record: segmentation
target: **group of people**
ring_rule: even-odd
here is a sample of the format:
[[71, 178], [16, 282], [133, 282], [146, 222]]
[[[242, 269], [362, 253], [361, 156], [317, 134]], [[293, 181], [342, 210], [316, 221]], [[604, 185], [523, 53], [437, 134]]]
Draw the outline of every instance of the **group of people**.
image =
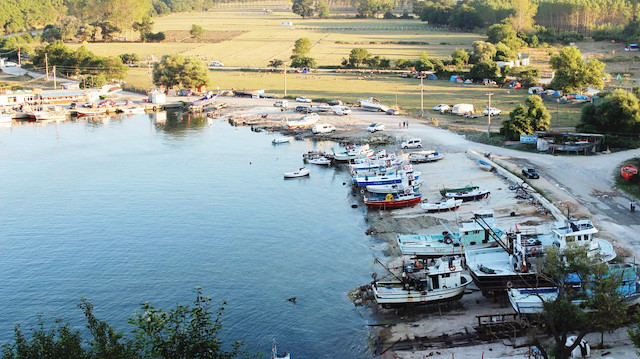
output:
[[399, 127], [401, 128], [405, 128], [409, 126], [409, 122], [407, 121], [401, 121], [403, 122], [399, 122]]

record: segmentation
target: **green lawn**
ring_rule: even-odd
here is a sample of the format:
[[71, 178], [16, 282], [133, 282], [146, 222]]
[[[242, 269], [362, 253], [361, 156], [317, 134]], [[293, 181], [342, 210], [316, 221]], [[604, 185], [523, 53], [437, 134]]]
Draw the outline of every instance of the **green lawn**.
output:
[[[367, 74], [321, 73], [299, 74], [288, 73], [287, 78], [287, 95], [303, 95], [311, 98], [338, 99], [354, 104], [359, 99], [373, 96], [389, 106], [395, 105], [396, 94], [399, 108], [416, 116], [420, 115], [420, 80], [402, 78], [395, 74]], [[487, 118], [482, 116], [477, 119], [469, 119], [462, 117], [446, 115], [442, 116], [430, 109], [438, 104], [473, 103], [477, 109], [483, 109], [487, 104], [487, 91], [493, 92], [492, 106], [500, 108], [505, 112], [511, 111], [517, 104], [523, 103], [528, 95], [526, 89], [512, 90], [473, 84], [471, 85], [453, 84], [446, 80], [424, 81], [424, 99], [425, 117], [438, 117], [440, 122], [463, 126], [467, 125], [482, 126], [486, 125]], [[215, 70], [209, 72], [211, 89], [264, 89], [268, 92], [282, 96], [284, 92], [284, 77], [282, 73]], [[579, 119], [580, 108], [578, 105], [545, 103], [552, 115], [552, 129], [573, 128]], [[149, 87], [149, 69], [131, 68], [128, 74], [127, 86], [145, 90]], [[494, 118], [494, 123], [497, 127], [501, 121], [507, 114]], [[556, 116], [556, 105], [560, 116]]]
[[[177, 42], [149, 43], [91, 43], [84, 45], [90, 50], [100, 55], [117, 55], [123, 53], [138, 53], [143, 59], [158, 58], [167, 53], [178, 53], [199, 57], [206, 61], [217, 60], [228, 66], [266, 66], [271, 59], [288, 59], [296, 39], [307, 36], [313, 43], [310, 56], [315, 58], [319, 66], [339, 65], [353, 47], [364, 47], [375, 55], [385, 56], [394, 59], [400, 58], [417, 59], [424, 50], [432, 57], [447, 58], [457, 48], [469, 48], [472, 42], [485, 38], [478, 34], [432, 30], [426, 23], [417, 20], [352, 19], [302, 19], [289, 11], [277, 12], [267, 15], [255, 9], [216, 9], [206, 12], [173, 14], [155, 19], [154, 31], [181, 30], [189, 30], [193, 24], [198, 24], [207, 30], [228, 31], [245, 31], [233, 39], [216, 43], [181, 43]], [[281, 22], [293, 21], [294, 27], [282, 27]], [[136, 33], [128, 33], [129, 38], [137, 37]], [[74, 48], [80, 44], [69, 44]]]

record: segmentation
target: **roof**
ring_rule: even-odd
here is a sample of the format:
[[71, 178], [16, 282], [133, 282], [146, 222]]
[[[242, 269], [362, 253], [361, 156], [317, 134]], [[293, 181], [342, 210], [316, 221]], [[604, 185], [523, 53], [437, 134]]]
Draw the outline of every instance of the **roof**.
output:
[[83, 96], [87, 94], [83, 91], [55, 91], [53, 92], [44, 92], [40, 94], [43, 97], [57, 97], [76, 96]]

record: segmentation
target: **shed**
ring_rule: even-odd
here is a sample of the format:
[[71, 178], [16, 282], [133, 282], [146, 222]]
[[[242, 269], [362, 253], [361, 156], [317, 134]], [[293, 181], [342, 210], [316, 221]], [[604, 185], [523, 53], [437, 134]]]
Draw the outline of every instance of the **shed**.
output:
[[427, 80], [438, 80], [437, 76], [434, 74], [430, 74], [427, 76]]
[[158, 92], [153, 92], [149, 94], [149, 102], [155, 104], [162, 104], [166, 103], [166, 96], [164, 93]]

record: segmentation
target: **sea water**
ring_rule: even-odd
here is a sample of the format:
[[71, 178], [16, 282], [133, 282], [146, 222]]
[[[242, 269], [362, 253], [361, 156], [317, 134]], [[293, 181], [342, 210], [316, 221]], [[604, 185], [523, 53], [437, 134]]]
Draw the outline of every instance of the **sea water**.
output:
[[[0, 344], [12, 342], [15, 322], [28, 332], [40, 314], [49, 325], [58, 317], [81, 329], [85, 322], [77, 303], [84, 297], [94, 304], [96, 315], [123, 332], [131, 329], [126, 321], [144, 300], [165, 309], [193, 302], [196, 285], [213, 298], [214, 307], [227, 300], [222, 335], [226, 342], [244, 339], [246, 352], [269, 352], [274, 338], [280, 350], [293, 352], [293, 358], [367, 358], [368, 316], [349, 301], [347, 291], [370, 280], [373, 260], [372, 240], [365, 235], [364, 208], [351, 208], [358, 200], [350, 191], [347, 171], [310, 165], [310, 178], [284, 180], [283, 173], [302, 167], [302, 153], [319, 148], [330, 150], [332, 142], [296, 141], [275, 146], [270, 143], [278, 134], [253, 132], [248, 127], [232, 127], [225, 121], [162, 113], [54, 123], [20, 123], [0, 131]], [[296, 296], [295, 304], [285, 299]]]

